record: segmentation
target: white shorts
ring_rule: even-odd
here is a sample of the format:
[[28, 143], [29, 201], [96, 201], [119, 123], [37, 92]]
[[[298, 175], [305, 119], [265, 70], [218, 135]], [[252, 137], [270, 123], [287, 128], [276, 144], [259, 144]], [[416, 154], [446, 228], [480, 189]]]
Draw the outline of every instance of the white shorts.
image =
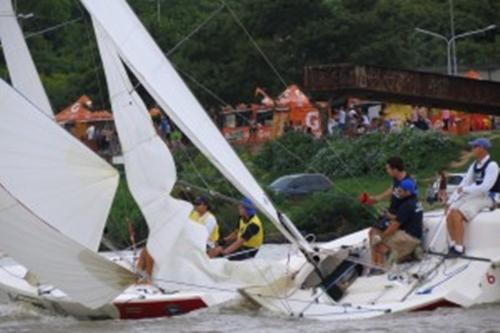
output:
[[493, 207], [494, 203], [492, 199], [488, 194], [470, 195], [465, 194], [465, 195], [455, 202], [450, 205], [450, 208], [458, 210], [464, 217], [467, 222], [472, 221], [482, 210]]

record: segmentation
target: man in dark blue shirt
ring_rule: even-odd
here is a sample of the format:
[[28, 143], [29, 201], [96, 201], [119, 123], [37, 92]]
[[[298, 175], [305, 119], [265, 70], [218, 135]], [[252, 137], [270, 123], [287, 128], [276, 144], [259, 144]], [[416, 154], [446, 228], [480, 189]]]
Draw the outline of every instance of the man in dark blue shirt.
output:
[[422, 226], [423, 216], [423, 210], [417, 198], [417, 191], [415, 182], [411, 179], [404, 179], [399, 184], [398, 192], [400, 200], [400, 203], [395, 214], [395, 218], [390, 220], [389, 224], [385, 230], [372, 229], [371, 240], [373, 264], [383, 266], [385, 263], [385, 255], [390, 252], [392, 257], [396, 262], [410, 255], [421, 242], [423, 225]]

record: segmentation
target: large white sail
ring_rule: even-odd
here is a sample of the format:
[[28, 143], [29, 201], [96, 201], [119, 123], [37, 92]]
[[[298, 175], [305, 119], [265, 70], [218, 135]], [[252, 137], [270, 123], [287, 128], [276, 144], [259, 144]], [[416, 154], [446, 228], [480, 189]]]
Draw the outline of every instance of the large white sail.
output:
[[53, 117], [52, 109], [48, 98], [42, 84], [31, 56], [15, 13], [12, 6], [11, 0], [0, 0], [0, 38], [12, 85], [30, 100], [48, 116]]
[[[98, 171], [99, 161], [90, 154], [86, 154], [87, 162], [74, 155], [85, 150], [78, 142], [74, 142], [67, 133], [2, 80], [0, 82], [0, 157], [0, 248], [16, 260], [34, 272], [42, 281], [55, 285], [75, 300], [91, 308], [95, 308], [110, 302], [134, 281], [134, 274], [102, 257], [82, 244], [85, 240], [95, 246], [95, 235], [100, 235], [102, 221], [97, 217], [106, 211], [116, 183], [114, 172], [108, 167], [107, 173]], [[97, 215], [93, 210], [102, 210]], [[51, 213], [48, 208], [58, 211]], [[71, 233], [73, 240], [66, 235]], [[91, 201], [88, 196], [95, 196]], [[69, 230], [68, 226], [77, 230]], [[85, 187], [80, 191], [79, 186]]]
[[119, 175], [116, 170], [58, 125], [50, 118], [2, 80], [0, 87], [0, 182], [17, 198], [29, 207], [43, 220], [74, 240], [92, 250], [97, 251], [118, 183]]
[[176, 173], [174, 160], [165, 144], [157, 135], [146, 107], [139, 95], [134, 91], [123, 65], [113, 45], [94, 21], [95, 30], [99, 49], [104, 68], [116, 126], [122, 148], [128, 185], [132, 195], [139, 206], [148, 224], [150, 231], [148, 241], [148, 248], [157, 261], [162, 261], [160, 257], [170, 255], [170, 248], [175, 242], [179, 235], [192, 208], [191, 204], [172, 198], [170, 194], [176, 181]]
[[176, 181], [176, 171], [173, 158], [165, 143], [157, 135], [146, 107], [140, 97], [133, 89], [121, 60], [112, 41], [108, 38], [98, 23], [93, 21], [99, 49], [105, 72], [116, 126], [122, 147], [128, 184], [132, 194], [141, 209], [150, 229], [147, 245], [148, 250], [155, 260], [155, 268], [154, 277], [159, 285], [166, 281], [174, 281], [205, 286], [214, 286], [221, 282], [227, 282], [238, 287], [250, 283], [265, 283], [285, 270], [278, 265], [269, 265], [263, 262], [236, 263], [225, 260], [209, 260], [206, 254], [206, 241], [208, 236], [206, 228], [189, 220], [188, 216], [192, 208], [190, 203], [172, 198], [170, 194]]
[[169, 116], [199, 149], [221, 172], [233, 185], [245, 195], [251, 198], [259, 209], [266, 214], [280, 231], [290, 241], [298, 244], [307, 251], [313, 251], [309, 245], [286, 218], [280, 219], [277, 211], [265, 193], [224, 138], [220, 132], [143, 26], [125, 1], [80, 0], [91, 14], [101, 25], [115, 45], [121, 57], [141, 83]]

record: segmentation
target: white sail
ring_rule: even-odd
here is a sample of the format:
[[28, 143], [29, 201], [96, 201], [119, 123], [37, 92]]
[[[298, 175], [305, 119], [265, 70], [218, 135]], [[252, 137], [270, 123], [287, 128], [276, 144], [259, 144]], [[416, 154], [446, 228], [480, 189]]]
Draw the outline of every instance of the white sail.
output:
[[105, 72], [116, 126], [122, 148], [128, 185], [131, 193], [141, 209], [149, 227], [148, 249], [157, 261], [161, 261], [161, 256], [167, 256], [171, 253], [170, 248], [175, 242], [182, 230], [192, 208], [188, 203], [172, 198], [170, 194], [176, 181], [176, 173], [174, 160], [165, 144], [157, 135], [146, 107], [138, 94], [134, 91], [123, 65], [112, 44], [94, 21], [95, 30], [99, 49]]
[[225, 260], [209, 260], [206, 254], [206, 242], [208, 235], [205, 227], [193, 222], [188, 218], [192, 205], [184, 201], [174, 199], [170, 195], [176, 180], [176, 171], [173, 158], [166, 145], [157, 134], [146, 107], [140, 97], [133, 89], [121, 60], [112, 41], [108, 38], [98, 23], [93, 21], [99, 49], [105, 72], [116, 126], [122, 147], [127, 178], [131, 193], [138, 204], [150, 228], [147, 245], [148, 250], [155, 260], [154, 278], [159, 285], [166, 280], [206, 286], [213, 286], [223, 281], [239, 287], [249, 283], [264, 283], [285, 270], [277, 264], [269, 265], [263, 262], [245, 263], [232, 263]]
[[298, 243], [302, 248], [312, 252], [311, 248], [290, 222], [286, 219], [280, 219], [275, 208], [265, 193], [230, 146], [212, 121], [130, 8], [125, 1], [81, 0], [85, 7], [101, 25], [116, 47], [121, 57], [141, 83], [169, 116], [200, 150], [221, 172], [229, 181], [245, 195], [252, 199], [255, 204], [291, 242]]
[[74, 240], [92, 250], [97, 251], [115, 192], [118, 184], [119, 176], [118, 172], [75, 138], [70, 135], [50, 118], [18, 93], [3, 81], [0, 82], [0, 182], [17, 198], [29, 207], [43, 220]]
[[[85, 240], [89, 240], [87, 229], [95, 229], [90, 232], [101, 235], [96, 229], [101, 222], [98, 218], [97, 225], [91, 220], [97, 216], [91, 210], [98, 209], [105, 210], [112, 196], [116, 181], [112, 172], [105, 177], [98, 178], [94, 175], [96, 158], [92, 161], [92, 154], [87, 154], [86, 158], [91, 158], [82, 165], [81, 160], [74, 155], [86, 149], [68, 139], [69, 135], [44, 114], [36, 109], [19, 94], [0, 79], [0, 157], [0, 248], [16, 260], [34, 272], [43, 281], [57, 286], [74, 300], [92, 308], [101, 306], [111, 301], [134, 281], [134, 275], [120, 266], [109, 261], [81, 244], [81, 235], [67, 228], [70, 226], [85, 235]], [[48, 207], [64, 213], [60, 215], [49, 212]], [[77, 205], [72, 202], [83, 196], [84, 200]], [[65, 234], [72, 234], [79, 242], [70, 238]], [[77, 186], [85, 186], [84, 191], [79, 190]], [[102, 199], [108, 202], [95, 204]], [[92, 200], [88, 200], [87, 196], [95, 196]], [[37, 181], [36, 178], [43, 178], [43, 182]], [[72, 169], [72, 162], [78, 167]], [[103, 198], [101, 191], [107, 192]], [[59, 179], [53, 175], [60, 174]], [[66, 230], [63, 234], [59, 228]], [[55, 223], [50, 219], [57, 219]]]
[[12, 85], [20, 92], [24, 95], [48, 116], [53, 117], [52, 109], [48, 98], [42, 84], [31, 56], [11, 3], [11, 0], [0, 0], [0, 38]]

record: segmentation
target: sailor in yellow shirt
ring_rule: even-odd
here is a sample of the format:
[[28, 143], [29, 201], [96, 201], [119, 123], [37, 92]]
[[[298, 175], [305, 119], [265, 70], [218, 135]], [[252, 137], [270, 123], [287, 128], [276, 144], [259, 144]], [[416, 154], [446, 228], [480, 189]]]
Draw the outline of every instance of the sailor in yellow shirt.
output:
[[190, 215], [190, 218], [195, 222], [201, 224], [205, 226], [208, 232], [207, 247], [207, 251], [215, 247], [219, 238], [219, 227], [217, 221], [215, 217], [209, 210], [209, 205], [207, 197], [199, 196], [194, 202], [194, 209]]
[[264, 233], [263, 226], [257, 214], [256, 208], [250, 200], [245, 198], [239, 203], [239, 212], [240, 218], [238, 228], [234, 230], [231, 234], [224, 238], [224, 242], [232, 242], [229, 246], [223, 248], [220, 246], [216, 248], [212, 251], [211, 256], [218, 255], [226, 256], [230, 260], [243, 260], [255, 257], [264, 240]]

